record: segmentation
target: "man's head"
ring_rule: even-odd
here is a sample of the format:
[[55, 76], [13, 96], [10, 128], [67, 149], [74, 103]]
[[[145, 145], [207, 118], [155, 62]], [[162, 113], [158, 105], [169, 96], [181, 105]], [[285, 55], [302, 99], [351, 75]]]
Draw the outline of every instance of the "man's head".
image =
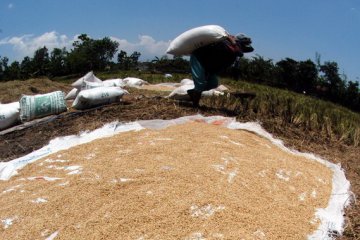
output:
[[243, 52], [246, 53], [254, 51], [254, 49], [251, 45], [252, 41], [251, 38], [242, 33], [235, 35], [235, 39], [237, 43], [240, 47]]

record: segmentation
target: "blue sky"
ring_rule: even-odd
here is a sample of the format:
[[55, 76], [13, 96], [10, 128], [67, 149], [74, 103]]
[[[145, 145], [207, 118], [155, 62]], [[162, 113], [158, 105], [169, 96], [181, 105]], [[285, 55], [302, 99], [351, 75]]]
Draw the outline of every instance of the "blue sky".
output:
[[96, 40], [107, 36], [121, 43], [119, 48], [128, 52], [140, 51], [142, 55], [142, 60], [150, 60], [157, 56], [163, 56], [171, 40], [181, 33], [191, 28], [203, 25], [214, 24], [222, 26], [229, 32], [234, 34], [242, 32], [253, 38], [254, 53], [275, 61], [289, 57], [299, 61], [308, 59], [315, 60], [315, 52], [320, 53], [322, 61], [337, 61], [341, 73], [345, 73], [349, 80], [360, 80], [360, 0], [254, 0], [250, 1], [236, 0], [100, 0], [0, 0], [0, 56], [7, 56], [11, 60], [22, 60], [24, 56], [32, 56], [36, 49], [45, 45], [50, 49], [57, 47], [65, 47], [69, 50], [73, 41], [78, 34], [85, 33]]

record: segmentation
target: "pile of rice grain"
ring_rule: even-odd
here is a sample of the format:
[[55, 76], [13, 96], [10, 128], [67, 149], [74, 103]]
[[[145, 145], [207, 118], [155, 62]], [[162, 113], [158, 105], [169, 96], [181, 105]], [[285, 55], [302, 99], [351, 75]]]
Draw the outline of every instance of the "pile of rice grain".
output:
[[56, 239], [232, 239], [303, 239], [317, 229], [319, 223], [314, 219], [316, 208], [326, 208], [331, 192], [332, 172], [320, 163], [284, 152], [267, 140], [247, 131], [233, 130], [204, 123], [195, 122], [170, 127], [163, 130], [146, 130], [122, 133], [112, 137], [101, 139], [50, 155], [27, 166], [8, 181], [0, 182], [0, 234], [3, 239], [45, 239], [50, 236]]

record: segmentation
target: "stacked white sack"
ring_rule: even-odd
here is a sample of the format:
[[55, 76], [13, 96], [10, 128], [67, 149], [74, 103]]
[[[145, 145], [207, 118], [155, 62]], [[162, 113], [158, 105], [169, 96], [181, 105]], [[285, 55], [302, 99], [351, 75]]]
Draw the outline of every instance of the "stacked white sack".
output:
[[102, 82], [89, 82], [84, 80], [83, 82], [82, 80], [82, 84], [80, 88], [81, 89], [75, 88], [74, 88], [65, 96], [65, 100], [69, 100], [77, 98], [76, 97], [79, 93], [80, 92], [84, 90], [96, 88], [104, 86]]
[[71, 85], [72, 86], [75, 88], [80, 89], [81, 89], [82, 85], [84, 81], [91, 82], [96, 82], [101, 83], [102, 81], [94, 75], [93, 71], [88, 72], [87, 74], [80, 78]]
[[220, 26], [216, 25], [204, 25], [206, 26], [197, 27], [184, 32], [175, 38], [170, 44], [166, 52], [173, 55], [178, 56], [185, 55], [189, 55], [195, 50], [200, 47], [220, 41], [225, 38], [229, 35], [225, 29]]
[[85, 85], [84, 87], [84, 82], [93, 83], [102, 83], [102, 81], [94, 75], [93, 71], [90, 71], [85, 75], [77, 80], [75, 82], [70, 85], [74, 87], [65, 97], [65, 100], [70, 100], [75, 99], [78, 94], [82, 89], [88, 85]]
[[119, 78], [115, 79], [110, 79], [103, 81], [95, 76], [93, 72], [91, 71], [73, 83], [72, 85], [74, 88], [65, 96], [65, 100], [71, 100], [76, 98], [80, 91], [99, 87], [124, 87], [125, 85], [122, 80], [122, 79]]
[[73, 88], [65, 97], [65, 100], [70, 100], [75, 99], [78, 94], [81, 90], [77, 88]]
[[111, 103], [120, 101], [120, 100], [124, 94], [128, 94], [128, 92], [119, 87], [99, 87], [97, 88], [89, 89], [81, 91], [78, 95], [74, 101], [72, 105], [75, 109], [81, 110], [86, 109], [97, 106], [109, 104]]
[[2, 104], [0, 102], [0, 130], [5, 129], [13, 125], [19, 120], [20, 110], [20, 106], [19, 102], [12, 102], [14, 103]]

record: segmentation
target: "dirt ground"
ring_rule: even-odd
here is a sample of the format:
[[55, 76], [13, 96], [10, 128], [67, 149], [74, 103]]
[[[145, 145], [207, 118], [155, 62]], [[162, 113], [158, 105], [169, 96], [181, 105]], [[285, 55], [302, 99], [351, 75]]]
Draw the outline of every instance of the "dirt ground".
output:
[[[225, 109], [215, 109], [210, 106], [204, 105], [197, 109], [193, 108], [190, 104], [177, 102], [160, 97], [154, 92], [148, 91], [140, 91], [125, 97], [121, 103], [113, 104], [108, 106], [100, 107], [84, 111], [71, 111], [61, 114], [46, 121], [39, 122], [31, 126], [25, 128], [0, 135], [0, 161], [7, 161], [22, 156], [42, 147], [55, 137], [77, 134], [82, 131], [96, 129], [109, 122], [116, 121], [128, 122], [131, 121], [153, 119], [172, 119], [187, 115], [200, 114], [207, 116], [212, 115], [235, 116], [232, 112]], [[347, 146], [334, 141], [319, 139], [314, 132], [306, 132], [300, 129], [281, 126], [276, 119], [260, 119], [263, 127], [277, 138], [282, 139], [287, 146], [302, 151], [312, 152], [332, 162], [340, 164], [345, 169], [346, 175], [351, 183], [352, 190], [356, 197], [351, 206], [346, 213], [346, 227], [344, 235], [338, 239], [360, 239], [360, 206], [359, 201], [360, 189], [360, 154], [359, 147]], [[238, 121], [256, 120], [254, 119], [238, 119]]]

